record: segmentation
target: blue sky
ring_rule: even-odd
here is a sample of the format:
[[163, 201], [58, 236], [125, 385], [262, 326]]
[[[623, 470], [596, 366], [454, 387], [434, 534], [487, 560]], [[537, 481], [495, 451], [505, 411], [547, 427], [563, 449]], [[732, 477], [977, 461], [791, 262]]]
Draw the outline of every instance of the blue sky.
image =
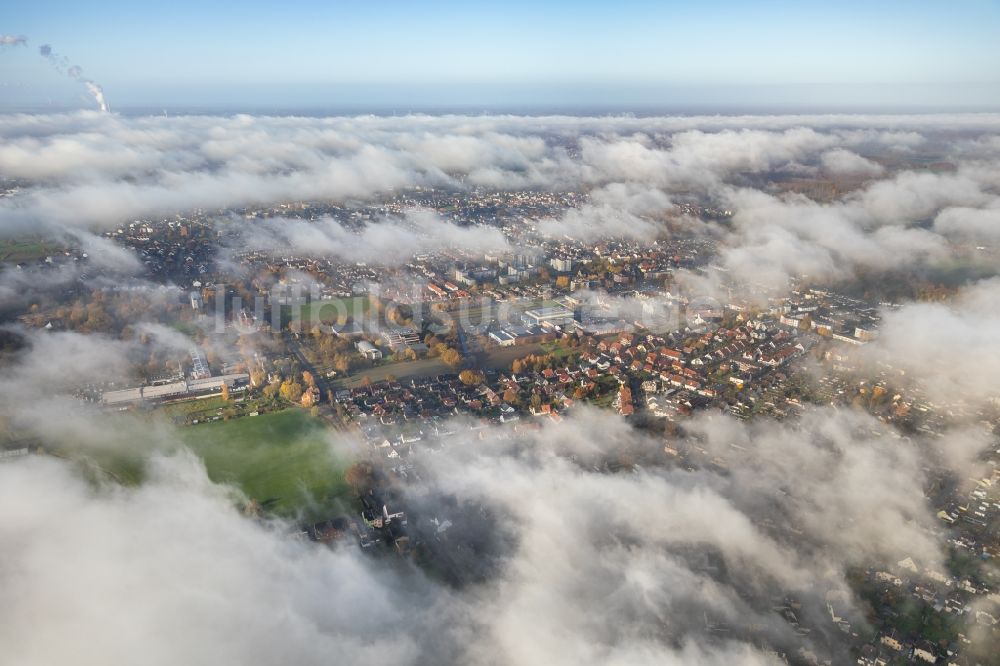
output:
[[0, 52], [0, 93], [11, 103], [83, 104], [78, 86], [58, 75], [37, 54], [38, 45], [48, 43], [104, 86], [113, 105], [186, 105], [463, 104], [808, 104], [1000, 104], [1000, 49], [995, 42], [1000, 19], [1000, 0], [769, 2], [442, 2], [224, 2], [106, 2], [95, 8], [71, 1], [43, 0], [8, 6], [0, 17], [0, 33], [28, 36], [29, 48], [9, 47]]

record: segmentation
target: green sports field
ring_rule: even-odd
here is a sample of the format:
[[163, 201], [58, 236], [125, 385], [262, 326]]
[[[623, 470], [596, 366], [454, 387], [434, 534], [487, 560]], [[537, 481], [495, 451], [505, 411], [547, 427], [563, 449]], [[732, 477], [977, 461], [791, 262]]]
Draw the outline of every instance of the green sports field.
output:
[[322, 423], [304, 411], [291, 409], [279, 412], [178, 428], [179, 439], [203, 459], [212, 481], [234, 484], [269, 512], [287, 516], [324, 517], [341, 498], [348, 498], [349, 490], [342, 478], [344, 464], [337, 460], [328, 442]]
[[331, 299], [315, 301], [297, 307], [297, 312], [290, 306], [286, 306], [290, 318], [297, 315], [305, 324], [318, 323], [344, 323], [348, 317], [354, 317], [357, 321], [369, 312], [371, 305], [368, 296], [358, 296], [349, 298]]
[[22, 238], [20, 239], [11, 239], [0, 241], [0, 262], [8, 262], [12, 263], [37, 260], [60, 251], [60, 248], [51, 242], [30, 238]]

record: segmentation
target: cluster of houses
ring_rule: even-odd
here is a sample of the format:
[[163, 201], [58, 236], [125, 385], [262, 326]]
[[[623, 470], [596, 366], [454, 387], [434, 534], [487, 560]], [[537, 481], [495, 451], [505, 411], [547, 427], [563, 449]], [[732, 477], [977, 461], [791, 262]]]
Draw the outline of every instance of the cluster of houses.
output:
[[[764, 374], [785, 364], [806, 350], [808, 343], [800, 340], [787, 331], [779, 330], [773, 321], [760, 318], [745, 321], [731, 328], [720, 327], [694, 336], [689, 332], [677, 332], [672, 334], [639, 336], [633, 333], [623, 333], [616, 337], [602, 340], [581, 353], [581, 360], [588, 365], [587, 375], [593, 380], [607, 374], [614, 377], [624, 386], [636, 382], [646, 397], [646, 407], [654, 416], [687, 415], [694, 407], [706, 404], [728, 392], [738, 391]], [[616, 403], [620, 412], [630, 414], [633, 410], [622, 406], [630, 401], [633, 392], [629, 390], [627, 396], [620, 396]]]
[[[467, 383], [454, 374], [398, 382], [392, 381], [335, 393], [337, 401], [360, 428], [374, 453], [402, 478], [417, 473], [413, 453], [464, 440], [495, 423], [512, 424], [510, 430], [538, 427], [544, 419], [558, 420], [571, 404], [596, 399], [627, 417], [641, 411], [658, 417], [681, 418], [700, 406], [738, 404], [746, 395], [783, 382], [791, 361], [806, 353], [822, 337], [835, 338], [852, 325], [851, 346], [875, 336], [856, 332], [874, 330], [873, 310], [844, 317], [839, 334], [820, 330], [833, 310], [823, 296], [808, 292], [757, 315], [743, 311], [722, 325], [655, 335], [624, 331], [599, 337], [577, 332], [572, 335], [571, 353], [548, 358], [541, 366], [526, 361], [516, 372], [486, 371], [479, 381]], [[908, 558], [891, 571], [867, 571], [867, 582], [880, 590], [906, 596], [930, 611], [995, 633], [998, 618], [989, 605], [978, 603], [992, 593], [976, 578], [918, 567]], [[887, 619], [869, 644], [857, 645], [857, 663], [867, 666], [906, 662], [917, 663], [966, 664], [964, 635], [954, 641], [932, 640], [918, 632], [906, 633], [892, 626], [892, 614], [879, 614]], [[945, 502], [938, 515], [942, 522], [964, 528], [950, 541], [974, 558], [986, 557], [989, 526], [1000, 516], [1000, 500], [994, 490], [1000, 478], [983, 479], [954, 501]], [[405, 513], [377, 498], [367, 502], [358, 537], [364, 545], [376, 533], [402, 553], [408, 548]], [[847, 605], [831, 598], [825, 608], [834, 628], [856, 637]], [[796, 628], [801, 626], [793, 607], [780, 610]], [[538, 310], [541, 318], [566, 313]], [[552, 330], [539, 321], [539, 330]]]
[[[858, 662], [861, 666], [885, 666], [902, 661], [955, 666], [981, 663], [969, 656], [972, 641], [997, 640], [1000, 627], [1000, 613], [995, 598], [988, 586], [968, 575], [958, 575], [930, 566], [921, 567], [908, 556], [889, 570], [872, 568], [866, 571], [866, 583], [879, 598], [892, 599], [924, 617], [934, 614], [939, 617], [938, 627], [953, 626], [954, 630], [926, 633], [923, 622], [918, 630], [899, 622], [899, 613], [880, 613], [880, 623], [872, 641], [860, 646]], [[961, 549], [971, 547], [968, 539], [962, 537]]]
[[877, 338], [877, 329], [880, 319], [880, 307], [893, 307], [892, 304], [874, 304], [840, 294], [817, 289], [792, 290], [787, 298], [778, 299], [779, 324], [789, 328], [813, 331], [822, 336], [853, 345], [862, 345]]
[[[578, 401], [607, 399], [621, 415], [631, 416], [641, 404], [635, 396], [646, 395], [646, 410], [657, 416], [682, 416], [719, 398], [725, 392], [737, 391], [747, 382], [785, 364], [805, 350], [807, 346], [788, 331], [780, 330], [772, 320], [749, 319], [731, 328], [721, 328], [698, 334], [682, 332], [667, 335], [624, 333], [602, 339], [587, 337], [573, 339], [579, 344], [561, 357], [544, 357], [541, 363], [525, 363], [514, 372], [485, 371], [478, 382], [466, 383], [456, 373], [399, 381], [393, 380], [335, 392], [335, 398], [350, 419], [360, 423], [371, 422], [380, 427], [414, 424], [414, 429], [431, 419], [463, 415], [486, 422], [509, 423], [525, 418], [561, 419], [560, 413]], [[376, 448], [384, 458], [405, 457], [411, 448], [405, 437], [396, 442], [378, 441]]]
[[[465, 384], [455, 373], [400, 381], [381, 382], [368, 386], [340, 390], [335, 393], [335, 399], [352, 419], [359, 423], [372, 422], [382, 427], [414, 423], [418, 426], [438, 417], [465, 416], [497, 423], [509, 423], [517, 420], [523, 415], [542, 415], [558, 419], [558, 411], [573, 403], [572, 391], [575, 387], [591, 384], [580, 369], [562, 369], [557, 373], [547, 368], [539, 373], [505, 374], [489, 371], [485, 373], [483, 384]], [[398, 457], [391, 450], [381, 452], [387, 457]]]
[[333, 545], [345, 539], [355, 540], [363, 549], [370, 549], [382, 542], [393, 546], [399, 554], [404, 555], [409, 552], [408, 520], [405, 512], [399, 509], [398, 500], [380, 491], [372, 490], [361, 496], [362, 512], [356, 517], [342, 515], [303, 527], [295, 536], [300, 539], [306, 539], [318, 543]]
[[188, 284], [193, 280], [199, 280], [210, 274], [217, 248], [212, 244], [217, 235], [212, 228], [213, 221], [209, 216], [195, 212], [190, 214], [175, 214], [172, 219], [152, 220], [133, 220], [105, 234], [115, 242], [134, 250], [142, 262], [147, 276], [181, 284]]

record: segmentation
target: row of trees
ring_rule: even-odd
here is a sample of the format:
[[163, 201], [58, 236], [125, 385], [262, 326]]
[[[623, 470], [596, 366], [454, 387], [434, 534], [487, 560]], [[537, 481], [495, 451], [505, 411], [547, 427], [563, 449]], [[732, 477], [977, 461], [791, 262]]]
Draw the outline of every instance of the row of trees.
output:
[[522, 358], [516, 359], [512, 362], [511, 369], [512, 373], [517, 374], [530, 371], [539, 372], [554, 366], [555, 357], [551, 354], [529, 354]]

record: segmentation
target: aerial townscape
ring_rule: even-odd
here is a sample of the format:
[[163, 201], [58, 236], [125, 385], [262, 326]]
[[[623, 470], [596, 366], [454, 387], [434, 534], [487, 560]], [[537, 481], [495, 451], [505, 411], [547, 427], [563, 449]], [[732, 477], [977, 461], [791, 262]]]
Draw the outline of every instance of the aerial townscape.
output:
[[[414, 62], [374, 60], [329, 86], [351, 103], [339, 106], [294, 81], [328, 81], [315, 64], [349, 46], [261, 46], [273, 59], [249, 55], [238, 69], [205, 32], [204, 60], [197, 64], [160, 34], [187, 12], [225, 23], [205, 8], [165, 8], [161, 27], [128, 15], [107, 37], [131, 41], [124, 24], [141, 21], [155, 50], [174, 54], [171, 75], [127, 62], [62, 27], [51, 32], [111, 71], [106, 90], [54, 47], [15, 33], [0, 36], [0, 186], [0, 665], [162, 664], [781, 665], [1000, 665], [1000, 83], [971, 84], [980, 61], [997, 63], [994, 39], [981, 27], [1000, 14], [993, 2], [950, 13], [931, 3], [911, 3], [913, 30], [937, 30], [966, 43], [926, 81], [899, 78], [895, 63], [922, 62], [924, 46], [884, 31], [902, 9], [848, 2], [859, 17], [854, 48], [884, 56], [869, 74], [823, 35], [800, 56], [837, 75], [804, 80], [782, 41], [782, 65], [754, 50], [738, 68], [753, 85], [718, 83], [711, 59], [689, 70], [718, 87], [689, 89], [680, 73], [646, 80], [646, 66], [674, 73], [664, 45], [642, 66], [628, 54], [661, 42], [646, 22], [667, 9], [621, 7], [634, 26], [602, 7], [579, 8], [578, 29], [618, 31], [602, 61], [564, 35], [554, 38], [595, 72], [614, 72], [635, 84], [580, 77], [563, 61], [495, 64], [483, 22], [504, 26], [522, 11], [544, 25], [554, 17], [526, 7], [452, 14], [434, 3], [410, 22], [467, 48], [468, 63], [426, 79], [450, 46], [417, 45], [395, 17], [371, 43], [410, 52]], [[730, 6], [762, 35], [785, 35], [812, 20], [850, 31], [847, 7], [763, 11], [781, 25], [766, 27]], [[668, 4], [679, 27], [707, 36], [707, 11]], [[736, 67], [750, 36], [723, 29], [720, 57]], [[289, 83], [266, 102], [244, 85], [274, 76], [280, 63]], [[553, 85], [481, 90], [478, 82], [532, 81], [536, 66]], [[6, 19], [39, 33], [50, 19], [27, 8]], [[342, 16], [361, 27], [384, 19], [357, 7]], [[334, 17], [315, 6], [301, 41]], [[247, 31], [270, 30], [262, 14], [235, 19]], [[433, 22], [470, 29], [463, 38]]]

